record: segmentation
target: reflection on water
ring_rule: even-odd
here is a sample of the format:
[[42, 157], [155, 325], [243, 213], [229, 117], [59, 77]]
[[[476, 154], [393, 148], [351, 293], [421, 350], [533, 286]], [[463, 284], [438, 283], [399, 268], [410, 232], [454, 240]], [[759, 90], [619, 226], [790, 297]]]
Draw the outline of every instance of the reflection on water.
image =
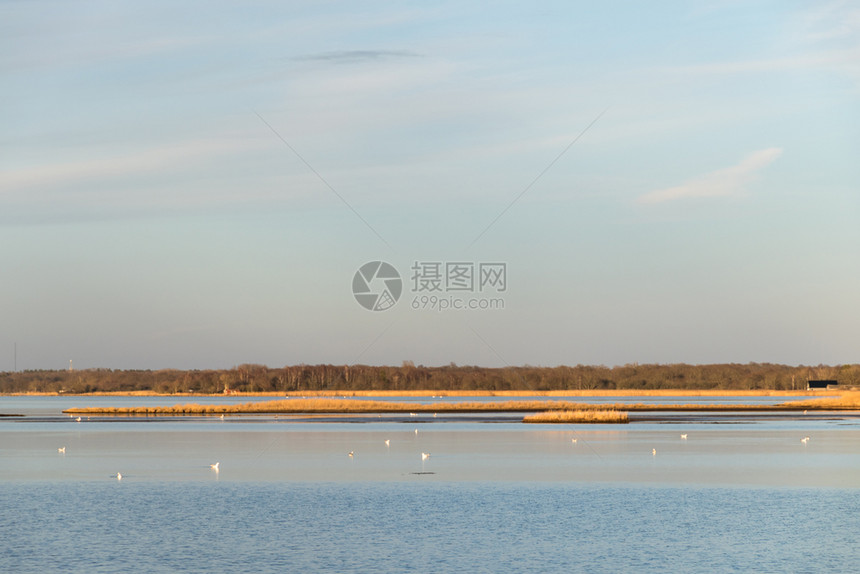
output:
[[[853, 414], [818, 413], [811, 416], [777, 414], [674, 413], [655, 420], [653, 413], [636, 414], [627, 425], [523, 425], [518, 416], [478, 415], [378, 415], [349, 417], [349, 423], [332, 421], [331, 417], [292, 415], [204, 417], [83, 417], [80, 423], [60, 412], [74, 397], [4, 397], [4, 409], [21, 409], [40, 414], [0, 420], [0, 480], [97, 480], [121, 472], [126, 480], [149, 481], [221, 480], [236, 481], [501, 481], [629, 482], [653, 484], [714, 484], [829, 487], [854, 487], [860, 484], [860, 420]], [[120, 405], [138, 403], [138, 397], [97, 397]], [[219, 474], [213, 477], [208, 465], [221, 461]], [[432, 453], [425, 461], [420, 453]]]
[[454, 572], [469, 571], [848, 571], [854, 567], [853, 535], [860, 526], [860, 419], [850, 414], [817, 413], [813, 416], [769, 417], [760, 415], [679, 417], [620, 425], [528, 425], [472, 416], [356, 417], [349, 423], [297, 416], [240, 416], [169, 418], [82, 418], [81, 423], [59, 413], [69, 402], [3, 398], [1, 410], [20, 409], [28, 417], [0, 420], [0, 572], [74, 571], [105, 572], [134, 569], [153, 572], [414, 571]]
[[[434, 472], [421, 480], [470, 481], [514, 480], [519, 481], [629, 482], [677, 484], [740, 484], [845, 487], [860, 485], [860, 442], [856, 433], [833, 430], [767, 430], [732, 428], [685, 428], [688, 440], [679, 439], [679, 430], [620, 428], [596, 430], [592, 427], [566, 430], [519, 425], [494, 425], [488, 430], [448, 430], [442, 425], [423, 425], [418, 435], [401, 423], [384, 429], [353, 425], [324, 429], [312, 424], [253, 424], [231, 423], [207, 430], [218, 423], [184, 425], [120, 423], [106, 424], [89, 422], [68, 430], [50, 426], [42, 431], [16, 432], [14, 443], [4, 441], [1, 454], [5, 463], [0, 480], [94, 480], [120, 472], [128, 479], [152, 481], [201, 480], [212, 478], [208, 465], [220, 461], [219, 479], [237, 481], [380, 481], [415, 480], [415, 472]], [[810, 433], [812, 438], [806, 445], [800, 439]], [[433, 455], [422, 461], [421, 452]], [[62, 456], [56, 450], [65, 446]]]

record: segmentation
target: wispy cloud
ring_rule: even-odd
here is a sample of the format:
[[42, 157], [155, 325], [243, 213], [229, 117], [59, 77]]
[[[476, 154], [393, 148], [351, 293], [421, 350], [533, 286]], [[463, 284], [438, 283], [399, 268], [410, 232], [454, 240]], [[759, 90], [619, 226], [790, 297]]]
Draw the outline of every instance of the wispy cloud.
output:
[[405, 50], [343, 50], [308, 54], [295, 57], [294, 60], [303, 61], [314, 61], [340, 63], [356, 63], [370, 61], [376, 61], [385, 59], [408, 58], [414, 58], [422, 56], [417, 53]]
[[839, 68], [856, 65], [858, 58], [858, 47], [846, 48], [793, 56], [722, 62], [716, 62], [672, 67], [663, 69], [674, 73], [684, 75], [725, 75], [758, 73], [780, 71], [817, 70], [824, 68]]
[[798, 17], [806, 39], [813, 42], [829, 42], [834, 40], [849, 39], [856, 45], [857, 36], [860, 31], [860, 8], [855, 7], [855, 3], [842, 0], [813, 5], [801, 11]]
[[745, 184], [751, 180], [757, 172], [771, 163], [780, 156], [783, 150], [779, 148], [769, 148], [753, 152], [735, 165], [708, 173], [704, 175], [688, 180], [680, 185], [650, 192], [638, 197], [638, 203], [658, 203], [680, 199], [733, 196], [741, 192]]
[[856, 82], [860, 75], [860, 9], [854, 7], [855, 3], [839, 1], [818, 4], [808, 9], [802, 10], [793, 16], [793, 23], [785, 34], [790, 40], [779, 45], [779, 49], [747, 55], [734, 60], [705, 62], [657, 68], [658, 71], [685, 77], [692, 75], [705, 76], [723, 76], [766, 73], [831, 72], [851, 78]]
[[77, 161], [59, 162], [7, 169], [0, 169], [0, 186], [5, 194], [35, 188], [44, 189], [48, 187], [109, 179], [113, 180], [137, 177], [146, 174], [162, 172], [169, 169], [186, 168], [190, 163], [198, 164], [223, 160], [226, 156], [253, 151], [258, 148], [244, 142], [193, 140], [164, 145], [121, 155], [113, 154]]

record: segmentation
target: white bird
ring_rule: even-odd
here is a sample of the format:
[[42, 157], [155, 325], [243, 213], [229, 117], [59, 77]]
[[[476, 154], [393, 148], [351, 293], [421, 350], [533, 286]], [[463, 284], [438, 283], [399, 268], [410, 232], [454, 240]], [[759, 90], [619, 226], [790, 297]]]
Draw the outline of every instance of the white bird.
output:
[[419, 432], [417, 428], [416, 428], [414, 432], [415, 435], [416, 433], [416, 436]]
[[577, 438], [572, 438], [571, 441], [574, 444], [578, 443], [577, 442]]
[[77, 417], [76, 420], [76, 422], [81, 422], [82, 418], [81, 420], [81, 417]]
[[349, 457], [354, 457], [354, 451], [350, 451], [348, 454]]
[[66, 448], [65, 446], [58, 448], [58, 453], [65, 454]]
[[809, 443], [807, 442], [811, 439], [809, 438], [811, 437], [807, 436], [803, 438], [802, 437], [801, 442], [804, 444]]
[[218, 472], [220, 471], [220, 461], [213, 464], [210, 464], [210, 468]]
[[688, 436], [686, 433], [680, 435], [680, 438], [686, 440]]
[[430, 453], [425, 453], [423, 452], [421, 453], [422, 461], [425, 460], [426, 460], [430, 457]]
[[221, 414], [220, 417], [221, 421], [222, 420], [225, 418], [224, 414]]
[[652, 455], [656, 455], [656, 448], [652, 448]]
[[122, 480], [122, 474], [118, 472], [116, 475], [117, 480]]
[[390, 446], [390, 439], [386, 439], [385, 442], [385, 444], [387, 447]]

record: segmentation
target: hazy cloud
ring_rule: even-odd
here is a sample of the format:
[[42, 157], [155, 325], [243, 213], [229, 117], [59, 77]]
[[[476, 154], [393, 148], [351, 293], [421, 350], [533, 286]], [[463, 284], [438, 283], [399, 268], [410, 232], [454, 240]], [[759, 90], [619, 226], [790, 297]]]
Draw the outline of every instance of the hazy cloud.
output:
[[758, 54], [738, 60], [709, 62], [704, 61], [686, 65], [657, 68], [661, 71], [684, 76], [694, 75], [731, 75], [787, 72], [792, 73], [808, 71], [819, 73], [824, 70], [848, 76], [856, 81], [860, 76], [860, 9], [854, 7], [853, 3], [839, 1], [818, 4], [795, 15], [796, 22], [790, 36], [793, 41], [778, 51]]
[[731, 196], [740, 192], [745, 184], [753, 178], [756, 172], [770, 164], [784, 151], [780, 148], [769, 148], [752, 152], [736, 165], [708, 173], [702, 176], [691, 179], [678, 186], [653, 191], [638, 197], [638, 203], [657, 203], [679, 199], [709, 197]]
[[745, 74], [784, 71], [790, 72], [800, 70], [819, 70], [823, 68], [841, 69], [842, 67], [856, 65], [858, 58], [858, 48], [853, 47], [844, 49], [833, 50], [787, 57], [768, 58], [723, 62], [704, 63], [684, 66], [677, 66], [663, 69], [669, 72], [686, 76], [693, 74], [702, 75], [712, 74], [717, 75]]
[[316, 61], [340, 63], [354, 63], [396, 58], [411, 58], [420, 57], [421, 55], [417, 53], [405, 50], [344, 50], [338, 51], [324, 52], [300, 56], [293, 58], [294, 60], [305, 61]]
[[41, 164], [39, 165], [0, 170], [0, 185], [4, 194], [34, 188], [44, 189], [48, 187], [110, 179], [134, 178], [145, 174], [162, 172], [169, 169], [184, 168], [191, 163], [222, 161], [224, 157], [244, 152], [253, 151], [255, 148], [246, 143], [226, 140], [217, 141], [209, 140], [193, 140], [169, 144], [119, 155], [112, 154], [84, 160]]

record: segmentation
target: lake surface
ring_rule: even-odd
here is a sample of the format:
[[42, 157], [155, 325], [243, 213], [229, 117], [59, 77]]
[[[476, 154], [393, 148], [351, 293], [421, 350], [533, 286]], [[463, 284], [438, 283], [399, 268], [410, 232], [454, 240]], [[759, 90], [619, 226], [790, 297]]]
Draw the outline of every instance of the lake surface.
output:
[[26, 415], [0, 420], [0, 572], [212, 572], [534, 572], [843, 572], [857, 569], [856, 533], [860, 531], [860, 420], [851, 414], [833, 413], [776, 417], [741, 415], [719, 418], [645, 420], [624, 425], [534, 425], [458, 416], [362, 417], [346, 422], [307, 416], [251, 416], [162, 418], [69, 418], [60, 411], [71, 406], [150, 404], [148, 397], [0, 397], [0, 412]]
[[[9, 396], [0, 398], [0, 413], [55, 416], [70, 408], [118, 406], [160, 407], [194, 403], [203, 404], [231, 405], [287, 399], [291, 397], [265, 396], [185, 396], [181, 397], [159, 396], [126, 397], [118, 396]], [[654, 404], [689, 404], [706, 405], [735, 404], [767, 406], [785, 402], [808, 400], [809, 396], [680, 396], [595, 396], [591, 397], [575, 396], [517, 396], [513, 397], [495, 396], [410, 396], [348, 397], [358, 401], [384, 401], [421, 404], [472, 402], [538, 401], [566, 401], [593, 404], [632, 404], [642, 402]], [[817, 395], [818, 399], [829, 395]]]

